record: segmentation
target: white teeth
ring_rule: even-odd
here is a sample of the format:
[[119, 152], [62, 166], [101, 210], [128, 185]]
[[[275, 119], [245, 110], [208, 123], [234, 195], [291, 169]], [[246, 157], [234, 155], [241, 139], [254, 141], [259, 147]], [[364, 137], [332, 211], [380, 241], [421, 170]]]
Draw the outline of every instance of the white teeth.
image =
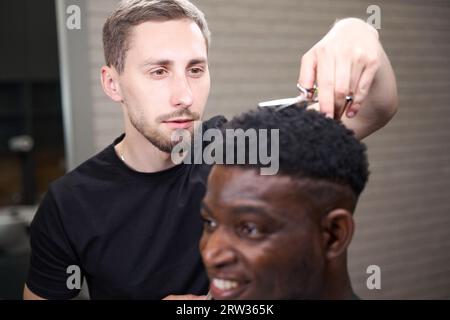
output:
[[233, 289], [239, 286], [239, 283], [235, 281], [220, 279], [214, 278], [213, 281], [214, 286], [222, 290], [228, 290]]

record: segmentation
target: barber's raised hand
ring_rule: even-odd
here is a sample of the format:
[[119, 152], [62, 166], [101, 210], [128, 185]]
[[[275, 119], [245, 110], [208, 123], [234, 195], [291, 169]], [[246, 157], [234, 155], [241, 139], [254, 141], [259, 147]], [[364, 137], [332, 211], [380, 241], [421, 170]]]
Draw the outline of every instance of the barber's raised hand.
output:
[[315, 45], [302, 57], [300, 73], [298, 83], [305, 88], [312, 88], [316, 82], [318, 87], [319, 109], [329, 117], [337, 118], [342, 114], [346, 101], [346, 96], [353, 96], [353, 103], [349, 105], [345, 111], [347, 118], [353, 118], [360, 110], [361, 106], [367, 97], [375, 77], [383, 64], [385, 55], [378, 37], [378, 31], [363, 21], [355, 18], [349, 18], [340, 21], [330, 30], [326, 36]]
[[163, 300], [207, 300], [207, 296], [206, 295], [198, 296], [190, 294], [186, 294], [188, 295], [170, 295], [164, 298]]

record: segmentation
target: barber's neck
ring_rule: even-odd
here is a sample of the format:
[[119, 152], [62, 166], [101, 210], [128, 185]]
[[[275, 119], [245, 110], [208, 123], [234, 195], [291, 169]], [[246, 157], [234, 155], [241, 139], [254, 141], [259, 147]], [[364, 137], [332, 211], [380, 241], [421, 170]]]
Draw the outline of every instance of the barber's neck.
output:
[[170, 154], [161, 151], [144, 137], [127, 119], [125, 122], [125, 138], [120, 143], [115, 146], [115, 150], [119, 157], [123, 157], [125, 164], [132, 169], [139, 172], [149, 173], [163, 171], [175, 166], [171, 158]]

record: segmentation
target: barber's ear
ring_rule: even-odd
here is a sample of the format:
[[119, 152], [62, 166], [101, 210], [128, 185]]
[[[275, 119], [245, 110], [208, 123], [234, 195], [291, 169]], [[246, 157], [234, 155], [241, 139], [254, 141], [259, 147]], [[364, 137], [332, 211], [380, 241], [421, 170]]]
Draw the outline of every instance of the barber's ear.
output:
[[354, 224], [353, 215], [348, 211], [344, 209], [335, 209], [324, 216], [321, 221], [321, 226], [322, 228], [325, 254], [327, 259], [335, 259], [344, 253], [350, 244], [354, 231]]
[[117, 71], [113, 68], [107, 66], [103, 66], [101, 70], [101, 79], [102, 87], [104, 91], [113, 101], [118, 102], [122, 102], [123, 100], [118, 78], [119, 78]]

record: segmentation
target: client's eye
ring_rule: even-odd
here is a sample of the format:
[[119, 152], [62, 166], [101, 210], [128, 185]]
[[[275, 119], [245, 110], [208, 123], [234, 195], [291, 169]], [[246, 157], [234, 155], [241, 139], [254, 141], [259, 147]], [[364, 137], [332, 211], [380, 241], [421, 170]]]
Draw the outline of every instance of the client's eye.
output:
[[262, 232], [261, 231], [258, 227], [256, 223], [248, 222], [244, 222], [246, 223], [242, 223], [239, 227], [239, 231], [242, 236], [254, 239], [258, 238], [262, 236]]
[[202, 217], [202, 219], [204, 223], [204, 230], [209, 231], [213, 231], [217, 226], [217, 224], [213, 219], [209, 218]]

